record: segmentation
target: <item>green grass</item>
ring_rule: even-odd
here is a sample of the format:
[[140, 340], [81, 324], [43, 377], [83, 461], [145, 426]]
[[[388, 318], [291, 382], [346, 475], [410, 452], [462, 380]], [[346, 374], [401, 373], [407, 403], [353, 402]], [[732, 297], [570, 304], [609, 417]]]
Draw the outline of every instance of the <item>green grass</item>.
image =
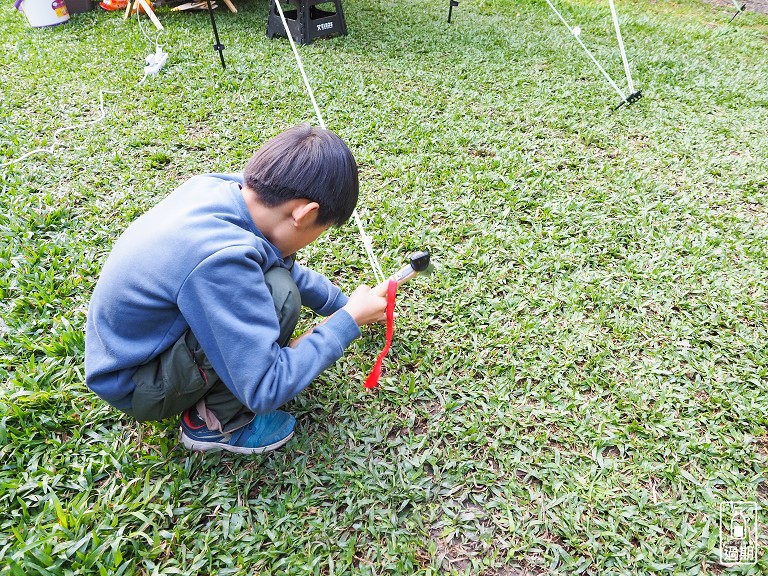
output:
[[[135, 23], [102, 11], [78, 15], [66, 26], [34, 31], [7, 1], [0, 8], [0, 164], [51, 142], [54, 129], [98, 117], [99, 90], [107, 90], [103, 122], [64, 133], [56, 150], [0, 169], [0, 382], [0, 574], [526, 574], [762, 574], [768, 571], [768, 487], [768, 17], [746, 12], [729, 25], [731, 10], [695, 1], [617, 3], [640, 102], [613, 113], [616, 95], [543, 1], [463, 0], [447, 25], [447, 2], [356, 0], [345, 5], [350, 36], [316, 42], [300, 49], [327, 124], [349, 142], [361, 165], [363, 194], [359, 210], [385, 270], [395, 270], [409, 251], [428, 246], [440, 264], [438, 274], [411, 284], [399, 295], [397, 335], [378, 392], [366, 393], [361, 384], [383, 342], [383, 329], [369, 328], [344, 357], [287, 407], [298, 417], [297, 437], [275, 454], [258, 457], [188, 453], [178, 445], [175, 421], [137, 427], [85, 389], [83, 370], [83, 330], [90, 293], [110, 246], [127, 224], [196, 172], [239, 170], [261, 142], [292, 124], [315, 119], [287, 42], [265, 38], [266, 0], [238, 3], [239, 13], [216, 12], [229, 68], [220, 71], [206, 14], [178, 14], [159, 9], [169, 61], [160, 74], [139, 84], [144, 56], [153, 49]], [[758, 566], [727, 567], [719, 564], [719, 505], [732, 500], [758, 503], [762, 542]], [[356, 229], [350, 224], [305, 250], [303, 260], [349, 290], [372, 279]], [[556, 3], [621, 86], [623, 73], [606, 1]]]

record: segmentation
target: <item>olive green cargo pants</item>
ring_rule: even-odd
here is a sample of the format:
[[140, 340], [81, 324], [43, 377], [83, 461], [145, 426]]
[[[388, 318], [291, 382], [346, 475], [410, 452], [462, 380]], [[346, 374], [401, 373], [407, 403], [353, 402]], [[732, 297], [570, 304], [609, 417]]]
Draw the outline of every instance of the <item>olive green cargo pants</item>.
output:
[[[227, 432], [240, 428], [252, 420], [254, 415], [245, 407], [216, 374], [193, 333], [188, 329], [173, 346], [148, 363], [139, 367], [132, 379], [136, 387], [132, 399], [132, 410], [128, 413], [140, 421], [157, 421], [179, 414], [196, 405], [200, 414], [210, 429]], [[280, 327], [279, 345], [287, 346], [297, 324], [301, 307], [301, 297], [289, 271], [283, 268], [273, 268], [265, 274], [265, 280], [272, 295]], [[260, 360], [255, 357], [254, 364]]]

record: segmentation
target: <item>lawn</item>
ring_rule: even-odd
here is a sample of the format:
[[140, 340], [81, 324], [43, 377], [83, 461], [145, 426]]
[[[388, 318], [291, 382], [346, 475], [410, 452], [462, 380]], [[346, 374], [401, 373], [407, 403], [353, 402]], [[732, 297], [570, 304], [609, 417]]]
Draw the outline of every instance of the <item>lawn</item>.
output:
[[[729, 23], [734, 8], [690, 0], [617, 2], [622, 30], [640, 102], [615, 110], [619, 97], [543, 0], [462, 0], [447, 24], [447, 0], [345, 2], [349, 36], [317, 41], [299, 49], [326, 123], [349, 143], [360, 163], [362, 194], [359, 211], [385, 272], [396, 270], [411, 251], [428, 247], [439, 265], [435, 275], [409, 283], [399, 294], [395, 339], [379, 389], [371, 393], [362, 384], [384, 340], [383, 327], [368, 328], [345, 356], [286, 407], [298, 417], [296, 437], [267, 457], [188, 453], [179, 445], [176, 420], [139, 426], [95, 397], [84, 385], [84, 326], [89, 297], [111, 245], [128, 224], [194, 173], [238, 171], [261, 142], [295, 123], [316, 121], [287, 40], [266, 38], [267, 0], [240, 1], [238, 14], [216, 11], [228, 68], [219, 66], [207, 14], [157, 11], [167, 30], [158, 39], [170, 56], [164, 70], [140, 83], [145, 56], [154, 50], [155, 30], [114, 12], [89, 11], [54, 29], [31, 29], [8, 1], [0, 6], [0, 165], [52, 142], [57, 128], [91, 122], [59, 134], [56, 148], [0, 167], [0, 575], [20, 574], [464, 574], [498, 576], [533, 574], [766, 574], [768, 565], [768, 16], [748, 11]], [[300, 260], [331, 277], [347, 292], [374, 279], [356, 228], [350, 222], [302, 252]], [[606, 1], [557, 0], [556, 5], [620, 86], [626, 81]], [[732, 500], [757, 508], [758, 562], [730, 567], [721, 557], [720, 523], [730, 528]]]

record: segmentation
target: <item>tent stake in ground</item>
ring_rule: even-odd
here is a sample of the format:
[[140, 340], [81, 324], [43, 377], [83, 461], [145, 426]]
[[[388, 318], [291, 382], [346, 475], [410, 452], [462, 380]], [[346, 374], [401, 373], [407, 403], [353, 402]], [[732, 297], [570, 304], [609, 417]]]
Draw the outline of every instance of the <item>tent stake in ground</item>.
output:
[[451, 24], [452, 12], [452, 11], [454, 7], [458, 7], [459, 3], [458, 0], [449, 0], [449, 9], [447, 22]]
[[621, 102], [613, 109], [615, 110], [626, 104], [628, 105], [634, 103], [642, 97], [642, 92], [634, 89], [629, 64], [626, 55], [615, 8], [613, 0], [609, 0], [614, 26], [616, 30], [619, 47], [627, 78], [628, 88], [628, 92], [626, 95], [596, 59], [580, 38], [581, 30], [578, 26], [572, 28], [550, 0], [546, 0], [547, 3], [566, 27], [567, 27], [574, 37], [610, 84], [621, 97]]
[[732, 2], [736, 8], [737, 12], [733, 15], [730, 21], [731, 22], [740, 14], [746, 9], [746, 3], [745, 3], [740, 6], [739, 5], [737, 1], [738, 0], [732, 0]]

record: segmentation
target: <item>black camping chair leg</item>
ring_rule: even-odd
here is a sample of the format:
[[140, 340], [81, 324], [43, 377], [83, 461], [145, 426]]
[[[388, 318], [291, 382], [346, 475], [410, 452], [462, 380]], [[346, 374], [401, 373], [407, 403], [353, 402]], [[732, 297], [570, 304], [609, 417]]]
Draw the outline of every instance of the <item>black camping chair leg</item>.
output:
[[218, 51], [221, 61], [222, 69], [226, 69], [225, 60], [223, 55], [224, 45], [220, 41], [218, 32], [214, 16], [212, 4], [212, 0], [207, 0], [207, 4], [210, 17], [215, 39], [214, 49]]

